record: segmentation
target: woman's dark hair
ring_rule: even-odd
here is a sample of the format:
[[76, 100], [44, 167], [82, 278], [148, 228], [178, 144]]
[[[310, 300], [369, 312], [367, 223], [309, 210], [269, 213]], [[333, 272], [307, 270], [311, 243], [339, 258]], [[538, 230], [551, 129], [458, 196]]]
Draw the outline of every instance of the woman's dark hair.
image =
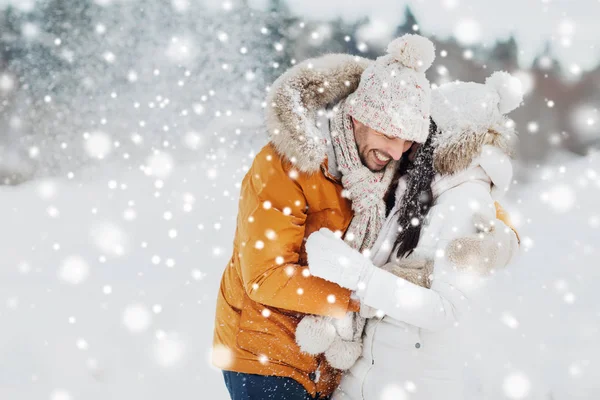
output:
[[401, 258], [410, 255], [417, 245], [419, 240], [422, 225], [433, 200], [431, 185], [435, 174], [433, 159], [434, 148], [432, 143], [437, 131], [437, 124], [430, 118], [429, 136], [425, 143], [418, 148], [412, 163], [404, 156], [400, 162], [397, 175], [394, 179], [393, 189], [395, 193], [400, 177], [406, 175], [407, 187], [400, 202], [400, 208], [397, 213], [400, 230], [394, 245], [397, 249], [397, 257]]

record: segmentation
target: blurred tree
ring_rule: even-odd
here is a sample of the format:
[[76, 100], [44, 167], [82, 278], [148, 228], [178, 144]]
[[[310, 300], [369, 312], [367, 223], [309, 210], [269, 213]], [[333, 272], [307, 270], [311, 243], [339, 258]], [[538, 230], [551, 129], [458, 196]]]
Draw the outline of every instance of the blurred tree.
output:
[[395, 29], [394, 37], [398, 37], [408, 33], [415, 33], [414, 26], [418, 26], [418, 22], [411, 9], [410, 6], [406, 5], [404, 13], [404, 22]]
[[[293, 14], [285, 0], [269, 0], [265, 10], [250, 8], [248, 0], [230, 0], [227, 7], [212, 10], [192, 1], [183, 8], [162, 0], [134, 0], [105, 3], [88, 0], [39, 0], [31, 13], [5, 6], [0, 13], [0, 76], [6, 89], [0, 91], [0, 147], [11, 147], [22, 153], [34, 147], [40, 151], [37, 160], [47, 173], [76, 167], [90, 158], [81, 148], [86, 133], [102, 132], [112, 141], [120, 144], [114, 155], [146, 156], [149, 148], [162, 148], [165, 142], [180, 144], [186, 134], [197, 130], [211, 148], [243, 146], [264, 137], [253, 131], [249, 134], [243, 133], [261, 119], [266, 87], [291, 65], [306, 58], [329, 52], [343, 52], [374, 58], [382, 54], [381, 43], [361, 43], [359, 32], [371, 29], [369, 16], [350, 22], [342, 20], [303, 20]], [[525, 98], [524, 106], [511, 114], [520, 132], [519, 156], [526, 162], [542, 163], [551, 152], [565, 150], [575, 154], [584, 154], [599, 141], [597, 105], [600, 101], [600, 72], [598, 68], [577, 74], [562, 70], [548, 43], [530, 68], [518, 65], [518, 42], [512, 36], [487, 48], [481, 45], [466, 48], [452, 38], [433, 38], [437, 51], [437, 58], [427, 74], [432, 83], [439, 84], [457, 79], [481, 82], [495, 70], [502, 69], [518, 73], [533, 89]], [[395, 28], [394, 35], [413, 33], [418, 20], [407, 5], [402, 23]], [[131, 136], [142, 137], [142, 142], [132, 142]]]
[[343, 18], [336, 18], [331, 24], [332, 33], [331, 38], [331, 52], [336, 52], [350, 54], [357, 54], [357, 42], [355, 36], [355, 29], [344, 22]]
[[504, 42], [501, 41], [497, 42], [489, 55], [489, 57], [495, 66], [502, 70], [512, 71], [518, 68], [518, 46], [513, 34]]
[[286, 2], [282, 0], [269, 0], [267, 17], [265, 23], [266, 32], [265, 37], [269, 45], [273, 47], [275, 51], [271, 59], [265, 60], [270, 63], [264, 67], [267, 72], [267, 81], [271, 82], [286, 69], [292, 65], [292, 60], [294, 57], [294, 45], [299, 34], [298, 26], [299, 20], [297, 17], [293, 16]]

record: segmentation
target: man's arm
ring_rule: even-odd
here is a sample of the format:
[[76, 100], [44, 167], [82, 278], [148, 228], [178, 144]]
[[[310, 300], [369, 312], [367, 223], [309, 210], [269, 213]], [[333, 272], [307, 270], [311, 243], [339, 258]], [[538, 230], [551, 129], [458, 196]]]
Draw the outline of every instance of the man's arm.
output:
[[248, 295], [252, 300], [270, 307], [305, 313], [342, 318], [347, 311], [358, 311], [357, 301], [350, 301], [351, 291], [317, 277], [311, 276], [307, 266], [298, 264], [305, 236], [306, 202], [301, 185], [294, 179], [290, 178], [280, 159], [271, 152], [261, 152], [257, 157], [270, 157], [269, 161], [257, 160], [244, 180], [241, 192], [240, 211], [238, 219], [239, 259], [243, 284]]

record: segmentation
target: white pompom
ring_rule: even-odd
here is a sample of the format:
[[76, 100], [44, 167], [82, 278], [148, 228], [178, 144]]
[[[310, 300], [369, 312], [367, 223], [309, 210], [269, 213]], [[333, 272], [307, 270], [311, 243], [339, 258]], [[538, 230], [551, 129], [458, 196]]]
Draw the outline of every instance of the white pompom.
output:
[[500, 101], [498, 106], [500, 113], [505, 114], [510, 112], [518, 107], [523, 100], [523, 89], [520, 80], [506, 72], [502, 71], [497, 71], [487, 78], [485, 84], [495, 90], [498, 94], [500, 98]]
[[345, 341], [338, 337], [337, 337], [333, 343], [325, 353], [325, 356], [329, 364], [333, 367], [340, 370], [347, 370], [351, 368], [362, 354], [362, 342], [358, 341]]
[[324, 353], [332, 344], [336, 336], [336, 329], [329, 318], [318, 316], [305, 316], [299, 323], [296, 329], [296, 342], [303, 352], [313, 355]]
[[392, 41], [387, 48], [387, 52], [399, 62], [405, 66], [420, 72], [426, 71], [432, 64], [435, 58], [435, 48], [433, 43], [428, 39], [422, 36], [413, 34], [406, 34]]

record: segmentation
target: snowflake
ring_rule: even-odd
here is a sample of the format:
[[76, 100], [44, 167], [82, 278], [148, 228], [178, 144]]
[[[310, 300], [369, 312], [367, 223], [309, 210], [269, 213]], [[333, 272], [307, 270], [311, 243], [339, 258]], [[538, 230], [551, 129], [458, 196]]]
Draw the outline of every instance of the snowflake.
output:
[[579, 134], [586, 138], [592, 139], [596, 137], [598, 133], [597, 123], [600, 119], [600, 114], [598, 113], [598, 109], [591, 105], [587, 104], [580, 104], [574, 108], [569, 118], [571, 123], [573, 124]]
[[459, 2], [459, 0], [442, 0], [442, 4], [445, 8], [449, 9], [453, 9], [457, 7]]
[[94, 225], [90, 231], [90, 235], [92, 238], [95, 245], [103, 252], [116, 256], [120, 256], [124, 254], [128, 244], [128, 239], [126, 234], [117, 224], [107, 222]]
[[199, 281], [203, 279], [206, 275], [206, 274], [201, 271], [197, 269], [193, 269], [195, 270], [192, 270], [192, 278], [197, 281]]
[[168, 59], [176, 63], [180, 63], [189, 60], [193, 58], [193, 49], [191, 40], [184, 38], [182, 39], [177, 37], [173, 37], [165, 53]]
[[457, 40], [464, 45], [470, 46], [477, 43], [481, 38], [482, 31], [479, 22], [473, 19], [462, 19], [457, 24], [454, 29], [454, 34]]
[[173, 7], [177, 12], [182, 13], [186, 12], [189, 9], [190, 5], [190, 0], [171, 0], [171, 3]]
[[85, 140], [84, 144], [84, 148], [86, 152], [90, 157], [94, 158], [103, 159], [111, 152], [112, 148], [112, 144], [111, 137], [104, 132], [97, 131], [90, 134], [86, 132], [83, 136]]
[[152, 317], [150, 313], [146, 307], [142, 304], [131, 304], [124, 310], [122, 318], [123, 323], [128, 330], [132, 333], [140, 333], [145, 331], [150, 326]]
[[508, 398], [517, 400], [526, 398], [529, 394], [531, 389], [531, 384], [527, 376], [520, 372], [515, 372], [505, 377], [503, 384], [503, 389], [504, 393]]
[[78, 339], [76, 343], [76, 347], [81, 350], [86, 350], [90, 347], [89, 346], [86, 340], [81, 338], [79, 339]]
[[539, 130], [539, 126], [537, 122], [533, 121], [528, 123], [527, 128], [528, 131], [533, 134], [537, 133]]
[[510, 313], [508, 312], [504, 312], [501, 319], [503, 323], [512, 329], [516, 329], [519, 327], [519, 323], [517, 319]]
[[146, 159], [146, 174], [152, 176], [162, 179], [168, 178], [167, 177], [172, 174], [174, 162], [173, 158], [170, 154], [163, 152], [157, 152], [153, 154]]
[[90, 272], [90, 268], [86, 261], [82, 257], [75, 255], [68, 257], [64, 259], [58, 272], [58, 277], [63, 281], [70, 284], [76, 285], [81, 283], [85, 281], [88, 277]]
[[191, 131], [193, 132], [188, 132], [184, 137], [183, 141], [185, 146], [188, 148], [192, 150], [196, 150], [200, 148], [203, 143], [203, 139], [202, 137], [199, 133]]
[[103, 53], [103, 57], [106, 62], [110, 64], [112, 64], [116, 61], [116, 57], [115, 54], [109, 51]]
[[4, 74], [0, 75], [0, 91], [5, 92], [11, 91], [14, 88], [15, 84], [14, 78], [13, 78], [7, 74]]

